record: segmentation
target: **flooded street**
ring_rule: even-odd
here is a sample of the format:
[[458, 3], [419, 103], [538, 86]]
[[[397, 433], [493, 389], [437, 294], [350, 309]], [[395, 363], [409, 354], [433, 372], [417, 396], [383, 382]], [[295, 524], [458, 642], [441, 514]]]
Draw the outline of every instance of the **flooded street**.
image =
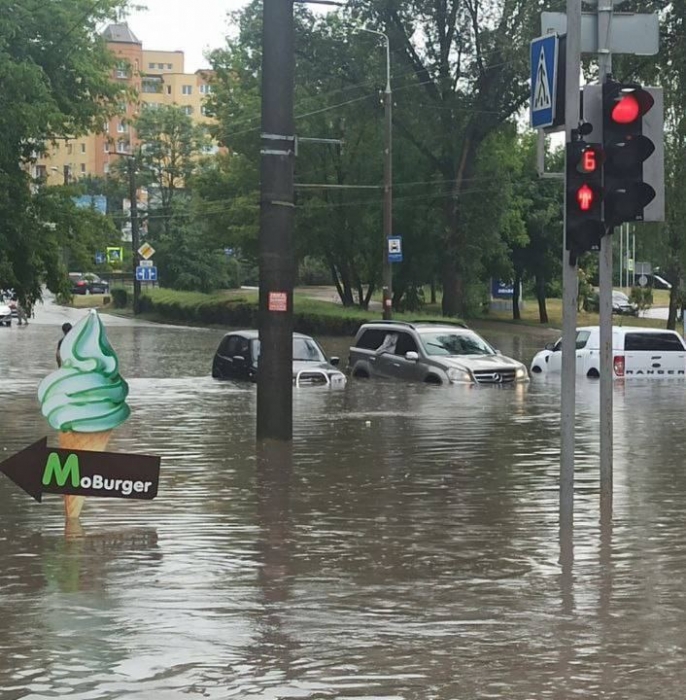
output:
[[[131, 418], [115, 431], [108, 450], [162, 456], [159, 496], [152, 502], [88, 499], [80, 526], [65, 532], [61, 498], [49, 495], [38, 505], [0, 474], [0, 700], [67, 698], [71, 700], [278, 699], [450, 700], [683, 699], [686, 680], [686, 564], [685, 381], [635, 381], [615, 385], [615, 517], [613, 526], [600, 527], [598, 504], [598, 382], [580, 381], [577, 390], [577, 453], [574, 559], [561, 562], [557, 520], [560, 381], [536, 378], [526, 387], [441, 387], [352, 380], [344, 391], [300, 390], [295, 395], [293, 452], [255, 452], [256, 387], [210, 379], [211, 360], [223, 331], [136, 324], [102, 315], [130, 390]], [[84, 313], [51, 308], [25, 328], [0, 328], [0, 457], [4, 459], [42, 437], [56, 437], [40, 413], [35, 388], [53, 368], [60, 323]], [[555, 333], [535, 330], [515, 337], [474, 325], [499, 350], [527, 362]], [[347, 362], [348, 339], [322, 339], [323, 348]]]

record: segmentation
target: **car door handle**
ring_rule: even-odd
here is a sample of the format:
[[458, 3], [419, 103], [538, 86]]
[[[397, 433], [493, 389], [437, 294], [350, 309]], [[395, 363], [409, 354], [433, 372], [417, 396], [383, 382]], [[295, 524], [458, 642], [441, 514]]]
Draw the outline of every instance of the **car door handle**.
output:
[[397, 362], [394, 362], [392, 363], [394, 367], [398, 367], [398, 369], [401, 365], [401, 364]]

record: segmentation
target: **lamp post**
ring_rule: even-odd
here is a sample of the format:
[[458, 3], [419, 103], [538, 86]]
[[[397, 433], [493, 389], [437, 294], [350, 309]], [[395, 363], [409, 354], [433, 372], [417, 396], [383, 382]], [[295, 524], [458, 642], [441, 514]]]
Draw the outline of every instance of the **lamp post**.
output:
[[387, 34], [379, 31], [360, 27], [358, 30], [378, 35], [384, 38], [386, 47], [386, 85], [384, 93], [385, 134], [384, 155], [384, 186], [382, 268], [383, 320], [392, 320], [392, 268], [389, 260], [388, 239], [393, 234], [392, 213], [392, 94], [390, 80], [390, 42]]

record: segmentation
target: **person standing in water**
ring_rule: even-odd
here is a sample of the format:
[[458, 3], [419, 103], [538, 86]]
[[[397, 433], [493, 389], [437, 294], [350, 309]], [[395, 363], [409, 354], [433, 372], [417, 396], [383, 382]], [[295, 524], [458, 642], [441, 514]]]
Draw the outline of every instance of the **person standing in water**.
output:
[[56, 352], [56, 359], [58, 368], [61, 367], [60, 347], [64, 339], [68, 333], [72, 328], [72, 324], [67, 322], [62, 325], [63, 336], [58, 342]]

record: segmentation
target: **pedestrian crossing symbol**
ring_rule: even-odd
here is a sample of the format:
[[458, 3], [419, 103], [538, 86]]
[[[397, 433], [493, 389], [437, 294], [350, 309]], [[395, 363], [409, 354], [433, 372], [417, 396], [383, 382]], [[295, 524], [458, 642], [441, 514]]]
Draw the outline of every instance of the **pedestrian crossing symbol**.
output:
[[552, 105], [551, 95], [549, 87], [549, 80], [546, 67], [544, 48], [540, 49], [539, 58], [535, 81], [534, 90], [533, 108], [535, 112], [542, 109], [549, 109]]
[[531, 44], [531, 85], [530, 102], [531, 124], [534, 129], [555, 126], [555, 115], [559, 41], [557, 34], [551, 34], [534, 40]]

